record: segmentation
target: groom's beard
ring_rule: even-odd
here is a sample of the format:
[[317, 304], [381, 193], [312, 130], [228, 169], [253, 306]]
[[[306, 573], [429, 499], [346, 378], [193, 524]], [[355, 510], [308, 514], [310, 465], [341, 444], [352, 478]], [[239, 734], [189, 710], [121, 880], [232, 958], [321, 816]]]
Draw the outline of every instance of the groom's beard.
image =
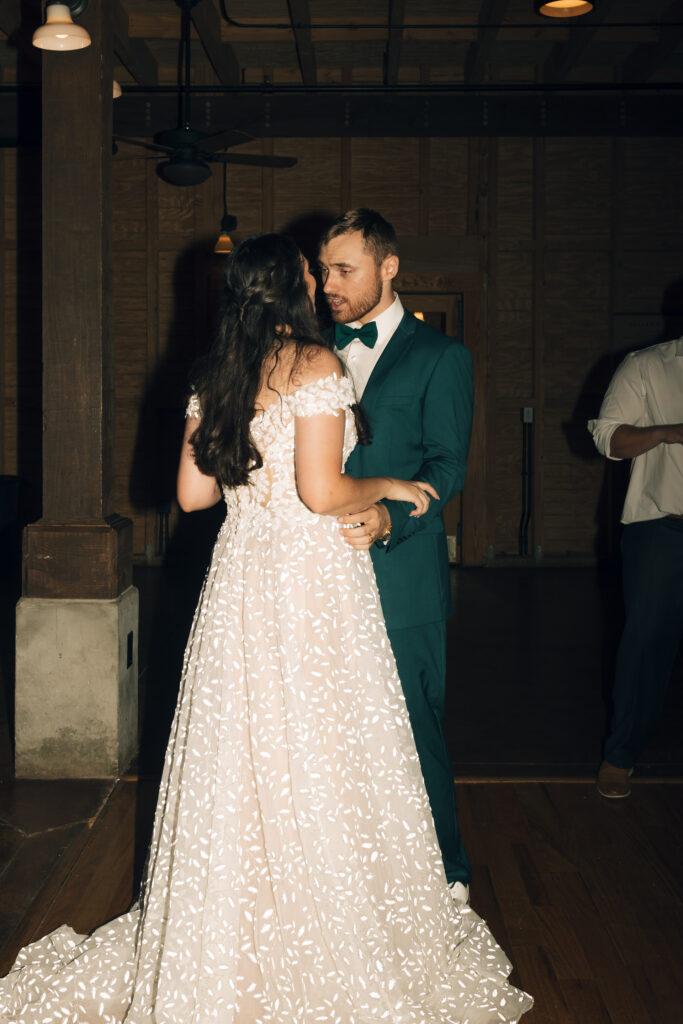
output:
[[[382, 281], [378, 271], [375, 282], [364, 291], [357, 295], [351, 297], [338, 294], [329, 294], [325, 296], [330, 308], [332, 319], [336, 322], [345, 324], [359, 320], [376, 307], [382, 299], [383, 289]], [[340, 302], [338, 306], [332, 305], [336, 301]]]

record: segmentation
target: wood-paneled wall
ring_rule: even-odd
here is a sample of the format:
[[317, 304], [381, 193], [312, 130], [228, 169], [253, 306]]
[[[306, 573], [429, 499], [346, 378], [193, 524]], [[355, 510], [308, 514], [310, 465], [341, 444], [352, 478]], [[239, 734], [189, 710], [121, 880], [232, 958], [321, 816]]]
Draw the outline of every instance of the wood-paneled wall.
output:
[[[521, 407], [533, 407], [535, 420], [533, 551], [544, 558], [586, 558], [614, 550], [621, 474], [595, 454], [584, 421], [595, 412], [620, 352], [683, 333], [683, 207], [680, 202], [683, 140], [576, 138], [426, 139], [289, 139], [258, 141], [243, 149], [297, 155], [298, 166], [282, 171], [228, 167], [228, 205], [239, 221], [236, 238], [262, 230], [293, 228], [310, 241], [318, 220], [352, 206], [373, 205], [392, 220], [404, 244], [404, 266], [414, 273], [446, 273], [454, 288], [460, 273], [485, 296], [479, 328], [464, 340], [477, 356], [477, 430], [467, 515], [480, 518], [470, 562], [517, 556], [521, 504]], [[175, 465], [188, 367], [209, 341], [220, 292], [221, 261], [212, 251], [222, 210], [220, 167], [204, 185], [190, 189], [171, 188], [156, 176], [153, 162], [124, 147], [114, 160], [114, 304], [117, 377], [116, 464], [117, 511], [134, 519], [136, 555], [156, 554], [160, 527], [173, 498]], [[40, 474], [38, 217], [39, 171], [35, 157], [7, 150], [0, 155], [2, 258], [2, 472], [27, 478], [35, 499]]]

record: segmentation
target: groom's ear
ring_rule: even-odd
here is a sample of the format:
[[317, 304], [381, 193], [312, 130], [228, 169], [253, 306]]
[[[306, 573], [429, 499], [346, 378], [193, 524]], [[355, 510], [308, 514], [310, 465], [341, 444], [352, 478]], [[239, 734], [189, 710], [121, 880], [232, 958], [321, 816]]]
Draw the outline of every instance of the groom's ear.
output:
[[394, 254], [389, 254], [384, 260], [381, 265], [380, 272], [383, 280], [391, 280], [397, 276], [399, 267], [399, 260], [398, 256]]

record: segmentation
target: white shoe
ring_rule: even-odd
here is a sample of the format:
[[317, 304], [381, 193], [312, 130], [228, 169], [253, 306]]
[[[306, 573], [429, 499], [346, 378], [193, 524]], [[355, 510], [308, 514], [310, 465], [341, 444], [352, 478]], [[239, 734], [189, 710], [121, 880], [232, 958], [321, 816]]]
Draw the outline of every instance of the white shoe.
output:
[[453, 901], [456, 906], [464, 906], [469, 904], [470, 894], [470, 887], [459, 881], [454, 882], [449, 884], [449, 888]]

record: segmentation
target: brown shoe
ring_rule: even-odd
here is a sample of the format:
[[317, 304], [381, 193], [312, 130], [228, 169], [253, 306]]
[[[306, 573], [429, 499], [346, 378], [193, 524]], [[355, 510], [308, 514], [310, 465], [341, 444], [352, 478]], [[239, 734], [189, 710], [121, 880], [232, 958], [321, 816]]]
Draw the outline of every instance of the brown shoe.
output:
[[604, 760], [600, 767], [597, 778], [597, 788], [599, 793], [606, 798], [616, 799], [628, 797], [631, 793], [630, 777], [634, 769], [627, 769], [619, 768]]

